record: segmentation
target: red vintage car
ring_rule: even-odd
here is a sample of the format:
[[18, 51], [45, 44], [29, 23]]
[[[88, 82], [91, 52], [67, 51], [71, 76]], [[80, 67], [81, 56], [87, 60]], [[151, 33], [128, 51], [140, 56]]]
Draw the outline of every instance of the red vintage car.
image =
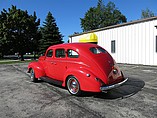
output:
[[80, 95], [82, 91], [99, 92], [106, 91], [112, 89], [121, 85], [127, 81], [128, 79], [124, 77], [122, 73], [116, 63], [112, 57], [106, 50], [99, 46], [95, 44], [87, 43], [69, 43], [67, 44], [62, 44], [51, 46], [48, 48], [44, 56], [41, 56], [38, 61], [39, 62], [33, 62], [28, 65], [28, 72], [30, 73], [31, 79], [34, 82], [38, 81], [38, 79], [43, 79], [53, 83], [58, 84], [62, 86], [67, 88], [71, 95]]

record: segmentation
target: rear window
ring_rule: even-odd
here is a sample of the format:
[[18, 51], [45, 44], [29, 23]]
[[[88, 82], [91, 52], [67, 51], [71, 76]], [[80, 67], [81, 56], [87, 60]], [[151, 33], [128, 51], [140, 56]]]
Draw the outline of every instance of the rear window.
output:
[[91, 50], [90, 51], [95, 54], [106, 53], [106, 50], [100, 47], [93, 47], [89, 49]]

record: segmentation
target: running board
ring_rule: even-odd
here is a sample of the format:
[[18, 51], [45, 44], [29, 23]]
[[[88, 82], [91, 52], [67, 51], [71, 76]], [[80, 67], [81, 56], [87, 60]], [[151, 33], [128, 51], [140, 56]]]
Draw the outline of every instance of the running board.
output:
[[63, 81], [56, 80], [48, 77], [40, 77], [40, 79], [48, 83], [57, 85], [62, 86]]

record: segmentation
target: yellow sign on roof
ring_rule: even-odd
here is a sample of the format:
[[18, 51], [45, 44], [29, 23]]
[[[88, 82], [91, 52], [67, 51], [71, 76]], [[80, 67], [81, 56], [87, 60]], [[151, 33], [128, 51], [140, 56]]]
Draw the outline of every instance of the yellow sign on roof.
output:
[[94, 33], [90, 33], [88, 34], [84, 34], [79, 40], [79, 42], [90, 42], [93, 43], [91, 42], [96, 43], [98, 42], [98, 38], [96, 34]]

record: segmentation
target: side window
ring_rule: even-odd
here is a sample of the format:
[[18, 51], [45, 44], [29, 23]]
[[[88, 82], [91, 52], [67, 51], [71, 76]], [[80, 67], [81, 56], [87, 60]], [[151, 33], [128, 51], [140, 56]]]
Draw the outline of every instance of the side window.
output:
[[66, 52], [68, 52], [68, 57], [71, 58], [78, 58], [79, 56], [79, 54], [75, 51], [70, 49]]
[[52, 57], [53, 55], [53, 50], [49, 50], [46, 55], [48, 57]]
[[115, 47], [116, 49], [115, 44], [115, 40], [112, 40], [111, 43], [111, 53], [115, 53]]
[[58, 58], [64, 58], [65, 56], [65, 50], [63, 49], [56, 49], [56, 54], [54, 55]]

